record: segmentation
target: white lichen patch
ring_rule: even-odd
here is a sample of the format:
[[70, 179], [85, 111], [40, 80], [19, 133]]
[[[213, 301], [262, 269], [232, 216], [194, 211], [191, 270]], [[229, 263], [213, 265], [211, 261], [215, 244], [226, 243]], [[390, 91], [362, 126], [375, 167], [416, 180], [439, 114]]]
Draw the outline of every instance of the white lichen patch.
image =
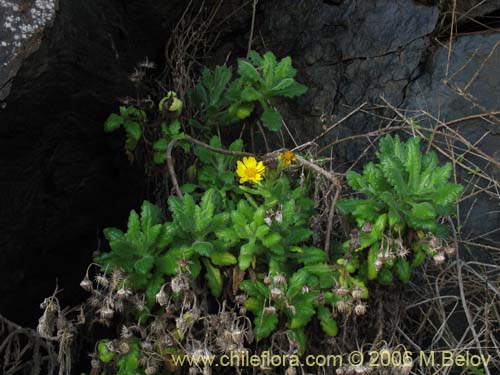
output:
[[[13, 76], [18, 69], [22, 59], [38, 48], [44, 28], [51, 24], [55, 17], [58, 0], [0, 0], [0, 87]], [[5, 93], [0, 93], [0, 100], [5, 97]]]

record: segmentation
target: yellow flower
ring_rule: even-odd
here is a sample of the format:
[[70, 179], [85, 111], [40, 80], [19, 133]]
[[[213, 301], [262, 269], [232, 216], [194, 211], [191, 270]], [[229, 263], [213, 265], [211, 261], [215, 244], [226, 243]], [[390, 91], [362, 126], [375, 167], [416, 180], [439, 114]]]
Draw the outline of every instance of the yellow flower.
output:
[[236, 173], [240, 178], [239, 182], [242, 184], [248, 181], [255, 183], [259, 182], [263, 179], [263, 175], [266, 169], [262, 161], [258, 162], [254, 157], [243, 157], [242, 161], [237, 161], [237, 168]]
[[291, 151], [286, 151], [284, 152], [279, 154], [278, 158], [282, 164], [286, 167], [289, 167], [292, 163], [296, 161], [295, 154]]

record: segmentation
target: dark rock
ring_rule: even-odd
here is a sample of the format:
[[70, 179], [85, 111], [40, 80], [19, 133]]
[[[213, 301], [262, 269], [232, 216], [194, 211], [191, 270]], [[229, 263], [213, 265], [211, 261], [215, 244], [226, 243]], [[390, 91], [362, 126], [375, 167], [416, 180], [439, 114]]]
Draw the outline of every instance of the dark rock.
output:
[[[500, 86], [500, 33], [485, 32], [477, 34], [462, 36], [453, 41], [453, 53], [448, 56], [448, 48], [442, 47], [437, 49], [425, 73], [410, 85], [404, 107], [411, 110], [424, 109], [441, 120], [447, 122], [482, 113], [498, 112], [500, 108], [500, 97], [494, 94]], [[486, 194], [480, 194], [475, 202], [471, 199], [467, 200], [461, 208], [463, 212], [470, 212], [464, 225], [462, 237], [473, 238], [492, 231], [494, 235], [490, 239], [494, 244], [500, 235], [494, 231], [500, 228], [500, 213], [495, 199]], [[453, 126], [454, 130], [495, 160], [500, 162], [500, 116], [496, 115], [462, 121]], [[468, 159], [474, 162], [476, 166], [498, 181], [500, 180], [500, 170], [495, 166], [478, 157], [468, 155]], [[472, 174], [460, 169], [463, 181], [470, 181]], [[479, 186], [485, 186], [485, 180], [478, 179], [474, 182]]]
[[0, 312], [22, 324], [32, 324], [39, 313], [38, 304], [54, 290], [57, 278], [64, 304], [79, 302], [78, 285], [93, 251], [100, 247], [102, 227], [124, 225], [130, 209], [138, 206], [143, 193], [138, 172], [129, 167], [122, 148], [122, 140], [115, 135], [106, 136], [102, 129], [105, 118], [118, 107], [118, 98], [135, 94], [135, 86], [127, 79], [136, 64], [148, 57], [161, 63], [165, 42], [173, 22], [183, 8], [183, 1], [157, 2], [150, 0], [125, 1], [113, 0], [108, 1], [50, 0], [0, 0], [0, 75], [2, 108], [0, 112], [0, 196], [2, 213], [0, 219]]

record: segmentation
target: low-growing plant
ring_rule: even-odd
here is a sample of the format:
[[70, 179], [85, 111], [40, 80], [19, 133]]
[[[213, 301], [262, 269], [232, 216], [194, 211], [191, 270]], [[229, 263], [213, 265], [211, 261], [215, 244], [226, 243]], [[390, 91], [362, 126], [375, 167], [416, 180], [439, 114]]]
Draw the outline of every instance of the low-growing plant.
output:
[[404, 282], [408, 282], [411, 269], [422, 264], [427, 254], [431, 256], [439, 263], [444, 259], [444, 252], [452, 253], [454, 248], [443, 245], [442, 237], [446, 232], [446, 227], [437, 223], [437, 217], [454, 214], [455, 204], [463, 189], [462, 186], [449, 182], [452, 169], [450, 162], [439, 167], [437, 156], [433, 151], [423, 154], [420, 150], [420, 138], [414, 137], [404, 143], [397, 137], [387, 136], [380, 141], [377, 156], [379, 163], [368, 162], [361, 174], [352, 171], [347, 174], [347, 183], [357, 192], [361, 193], [364, 197], [343, 199], [338, 202], [338, 207], [342, 213], [350, 215], [355, 219], [358, 229], [353, 233], [352, 239], [343, 243], [343, 249], [347, 254], [346, 258], [338, 261], [350, 273], [359, 272], [362, 279], [373, 280], [377, 278], [382, 284], [391, 283], [394, 273]]
[[[169, 146], [177, 145], [197, 158], [186, 171], [187, 181], [170, 197], [163, 218], [160, 208], [145, 200], [140, 215], [131, 211], [126, 233], [112, 227], [104, 230], [112, 251], [98, 256], [96, 260], [106, 269], [125, 273], [127, 287], [146, 295], [149, 317], [157, 313], [163, 318], [154, 336], [170, 327], [167, 321], [177, 311], [172, 337], [180, 343], [200, 318], [195, 299], [176, 311], [170, 302], [186, 299], [192, 285], [204, 278], [207, 289], [215, 299], [224, 296], [223, 311], [227, 301], [234, 301], [241, 314], [252, 313], [255, 338], [260, 342], [283, 328], [300, 353], [306, 350], [306, 329], [315, 318], [327, 335], [336, 336], [338, 315], [365, 315], [368, 282], [374, 280], [384, 284], [392, 282], [394, 273], [404, 282], [408, 282], [412, 268], [420, 266], [429, 254], [437, 263], [454, 250], [443, 237], [445, 226], [437, 224], [437, 218], [451, 214], [463, 187], [449, 182], [452, 165], [439, 166], [436, 153], [421, 154], [418, 137], [404, 143], [388, 135], [380, 141], [376, 162], [366, 164], [362, 173], [348, 172], [347, 183], [360, 197], [340, 199], [336, 205], [340, 212], [353, 218], [356, 224], [350, 239], [335, 246], [332, 255], [313, 245], [310, 219], [316, 212], [311, 186], [313, 179], [305, 173], [302, 179], [295, 178], [292, 167], [300, 160], [303, 166], [307, 162], [291, 151], [267, 154], [262, 160], [243, 152], [243, 141], [238, 139], [225, 148], [219, 136], [213, 135], [220, 125], [226, 125], [248, 119], [257, 111], [264, 126], [271, 131], [279, 131], [282, 121], [281, 115], [273, 106], [277, 98], [290, 98], [304, 94], [307, 88], [295, 81], [296, 72], [288, 56], [280, 61], [270, 52], [261, 55], [251, 50], [247, 59], [238, 59], [237, 79], [233, 79], [230, 68], [218, 66], [212, 71], [205, 69], [198, 84], [189, 92], [188, 102], [194, 118], [184, 118], [184, 103], [173, 91], [160, 101], [161, 135], [151, 142], [154, 162], [160, 164], [172, 161]], [[127, 150], [132, 151], [141, 137], [136, 128], [142, 129], [146, 120], [145, 112], [123, 108], [118, 115], [111, 115], [104, 126], [109, 132], [123, 125], [127, 133]], [[130, 350], [131, 355], [118, 356], [102, 341], [98, 347], [100, 361], [113, 363], [122, 375], [135, 374], [136, 351]], [[208, 144], [186, 135], [195, 128]], [[244, 335], [240, 332], [232, 344], [242, 350]], [[166, 284], [174, 294], [166, 298]], [[168, 173], [176, 174], [170, 162]]]
[[160, 261], [160, 256], [167, 246], [171, 244], [175, 234], [176, 227], [170, 223], [161, 223], [160, 209], [148, 201], [144, 201], [139, 215], [135, 210], [131, 211], [128, 222], [128, 227], [126, 233], [116, 228], [108, 228], [104, 230], [104, 234], [109, 243], [111, 251], [103, 253], [96, 258], [97, 262], [109, 270], [118, 269], [125, 271], [128, 276], [130, 286], [136, 289], [145, 291], [148, 303], [153, 306], [155, 300], [155, 296], [164, 281], [165, 270]]
[[218, 66], [213, 73], [206, 68], [203, 72], [201, 82], [190, 92], [189, 96], [193, 106], [201, 112], [199, 119], [191, 120], [190, 124], [199, 127], [231, 124], [250, 117], [256, 108], [256, 104], [260, 105], [262, 109], [261, 121], [269, 130], [276, 131], [282, 127], [282, 118], [279, 112], [273, 109], [272, 105], [275, 99], [281, 97], [291, 98], [304, 94], [307, 90], [306, 86], [296, 82], [294, 78], [297, 72], [292, 66], [291, 58], [287, 57], [278, 62], [275, 55], [271, 52], [267, 52], [262, 56], [251, 50], [247, 59], [238, 59], [238, 78], [231, 82], [232, 74], [230, 69], [224, 66]]

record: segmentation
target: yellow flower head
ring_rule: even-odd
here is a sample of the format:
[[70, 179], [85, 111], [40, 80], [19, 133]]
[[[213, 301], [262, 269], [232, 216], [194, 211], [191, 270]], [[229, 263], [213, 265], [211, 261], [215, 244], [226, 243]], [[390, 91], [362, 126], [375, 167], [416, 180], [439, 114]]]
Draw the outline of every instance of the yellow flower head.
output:
[[289, 167], [292, 163], [296, 161], [295, 154], [291, 151], [286, 151], [284, 152], [279, 154], [278, 158], [282, 164], [286, 167]]
[[248, 181], [255, 183], [257, 183], [261, 181], [266, 168], [261, 160], [259, 163], [254, 157], [243, 157], [242, 160], [237, 161], [237, 168], [236, 173], [240, 178], [239, 182], [242, 184]]

